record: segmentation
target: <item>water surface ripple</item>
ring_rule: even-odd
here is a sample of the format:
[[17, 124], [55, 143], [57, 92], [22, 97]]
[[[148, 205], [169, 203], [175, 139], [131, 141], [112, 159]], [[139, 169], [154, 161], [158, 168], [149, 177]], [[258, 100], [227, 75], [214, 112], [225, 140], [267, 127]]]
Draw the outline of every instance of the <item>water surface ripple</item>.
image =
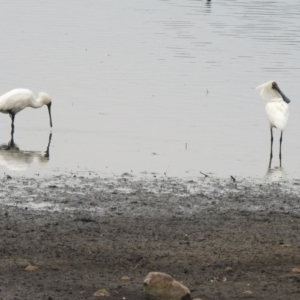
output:
[[[35, 94], [43, 90], [49, 93], [53, 99], [53, 121], [52, 140], [47, 161], [41, 165], [37, 158], [26, 164], [8, 162], [6, 149], [0, 149], [0, 170], [4, 173], [15, 176], [50, 176], [72, 172], [105, 176], [121, 175], [125, 172], [138, 176], [143, 173], [195, 178], [202, 172], [224, 178], [239, 177], [266, 178], [270, 144], [269, 130], [264, 111], [264, 105], [254, 87], [273, 78], [290, 99], [290, 122], [283, 139], [283, 159], [281, 168], [284, 172], [284, 181], [300, 178], [300, 172], [296, 162], [300, 148], [300, 141], [294, 137], [298, 135], [300, 106], [297, 96], [300, 63], [299, 56], [300, 35], [299, 2], [293, 0], [286, 3], [278, 1], [219, 1], [173, 0], [167, 1], [155, 0], [118, 2], [105, 0], [85, 3], [78, 1], [60, 1], [42, 2], [31, 0], [23, 3], [4, 2], [0, 14], [0, 24], [3, 29], [0, 34], [1, 54], [0, 66], [3, 71], [0, 93], [19, 87], [31, 88]], [[27, 109], [16, 116], [14, 139], [23, 153], [40, 153], [43, 157], [50, 132], [46, 107], [37, 110]], [[7, 144], [10, 139], [10, 121], [7, 115], [0, 114], [0, 144]], [[273, 174], [279, 167], [278, 151], [280, 135], [275, 132]]]

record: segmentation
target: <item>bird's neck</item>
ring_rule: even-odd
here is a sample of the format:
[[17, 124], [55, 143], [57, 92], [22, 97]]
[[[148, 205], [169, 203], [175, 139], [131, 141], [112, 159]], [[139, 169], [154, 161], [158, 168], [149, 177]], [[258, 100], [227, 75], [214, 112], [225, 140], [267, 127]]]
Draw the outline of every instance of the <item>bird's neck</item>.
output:
[[284, 100], [280, 97], [276, 98], [269, 99], [271, 100], [268, 102], [284, 102]]
[[33, 100], [30, 102], [30, 107], [35, 108], [39, 108], [45, 104], [42, 98], [38, 97], [40, 98], [35, 99], [31, 99]]

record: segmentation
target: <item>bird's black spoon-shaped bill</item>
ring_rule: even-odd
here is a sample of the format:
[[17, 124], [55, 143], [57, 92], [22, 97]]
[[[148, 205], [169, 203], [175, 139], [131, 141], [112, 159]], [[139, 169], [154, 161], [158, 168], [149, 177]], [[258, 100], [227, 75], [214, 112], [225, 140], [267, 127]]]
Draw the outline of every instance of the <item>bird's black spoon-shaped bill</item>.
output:
[[51, 103], [50, 103], [47, 105], [50, 119], [50, 127], [52, 127], [52, 123], [51, 110]]
[[274, 86], [274, 89], [276, 89], [280, 95], [281, 95], [283, 99], [286, 103], [290, 103], [290, 99], [286, 96], [285, 95], [280, 89], [277, 84]]

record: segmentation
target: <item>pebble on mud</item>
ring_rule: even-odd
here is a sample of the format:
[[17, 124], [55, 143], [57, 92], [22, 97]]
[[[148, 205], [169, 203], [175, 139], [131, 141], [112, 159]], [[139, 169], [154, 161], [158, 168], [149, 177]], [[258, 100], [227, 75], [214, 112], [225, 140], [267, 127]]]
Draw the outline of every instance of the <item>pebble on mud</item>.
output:
[[122, 275], [121, 280], [125, 281], [129, 281], [131, 278], [127, 276], [123, 276]]
[[175, 280], [169, 275], [165, 273], [159, 272], [151, 272], [144, 278], [144, 292], [147, 300], [191, 300], [190, 294], [190, 290], [185, 286], [179, 282]]
[[19, 258], [18, 257], [15, 261], [15, 262], [18, 266], [26, 268], [27, 266], [31, 265], [29, 261], [25, 259]]
[[226, 282], [227, 280], [227, 278], [225, 277], [213, 277], [211, 280], [211, 282]]
[[100, 289], [94, 293], [93, 296], [100, 297], [109, 297], [110, 295], [110, 293], [105, 289]]
[[242, 293], [244, 294], [244, 295], [248, 297], [252, 297], [253, 293], [253, 292], [248, 290]]
[[24, 269], [29, 272], [33, 272], [37, 271], [38, 267], [31, 265], [29, 265]]
[[300, 273], [300, 268], [299, 267], [297, 268], [293, 268], [292, 271], [294, 273]]
[[227, 273], [232, 272], [233, 272], [233, 268], [228, 266], [228, 267], [225, 268], [225, 272], [229, 272]]
[[286, 248], [290, 248], [293, 246], [290, 244], [282, 244], [281, 247]]

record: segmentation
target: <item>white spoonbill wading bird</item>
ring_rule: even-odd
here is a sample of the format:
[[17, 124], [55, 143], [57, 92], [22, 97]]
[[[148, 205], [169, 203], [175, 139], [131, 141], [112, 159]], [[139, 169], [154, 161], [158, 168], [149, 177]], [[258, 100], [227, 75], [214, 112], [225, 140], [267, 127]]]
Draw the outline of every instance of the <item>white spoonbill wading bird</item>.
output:
[[9, 114], [12, 120], [12, 134], [14, 131], [14, 123], [15, 115], [19, 112], [27, 107], [38, 108], [42, 107], [43, 105], [47, 105], [49, 113], [50, 121], [50, 125], [52, 128], [51, 107], [52, 101], [49, 95], [43, 92], [40, 92], [38, 98], [36, 99], [32, 91], [25, 89], [13, 89], [0, 97], [0, 112], [4, 113]]
[[258, 89], [262, 98], [268, 101], [265, 108], [267, 117], [269, 121], [270, 125], [271, 137], [271, 147], [269, 169], [271, 166], [271, 161], [273, 156], [272, 152], [273, 142], [273, 127], [274, 127], [281, 131], [280, 142], [280, 152], [279, 150], [280, 166], [281, 164], [281, 149], [283, 132], [287, 126], [289, 115], [289, 109], [288, 104], [291, 101], [284, 94], [280, 89], [275, 81], [269, 81], [255, 88]]

